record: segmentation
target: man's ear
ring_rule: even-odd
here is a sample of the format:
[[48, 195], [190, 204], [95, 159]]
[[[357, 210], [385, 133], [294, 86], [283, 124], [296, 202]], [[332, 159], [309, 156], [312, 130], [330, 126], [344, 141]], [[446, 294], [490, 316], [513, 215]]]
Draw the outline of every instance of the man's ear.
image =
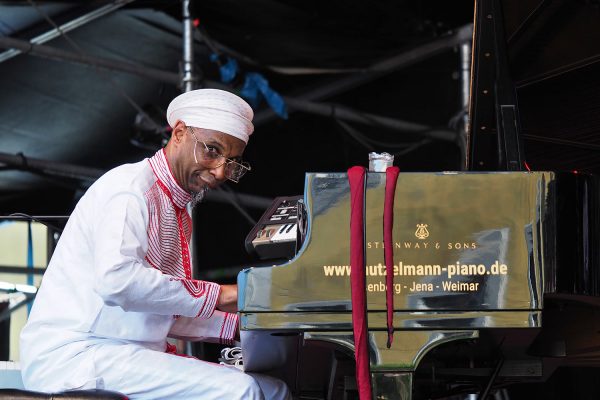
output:
[[187, 132], [187, 128], [184, 122], [180, 120], [179, 119], [173, 128], [171, 135], [171, 140], [172, 140], [176, 143], [180, 143], [183, 141], [185, 133]]

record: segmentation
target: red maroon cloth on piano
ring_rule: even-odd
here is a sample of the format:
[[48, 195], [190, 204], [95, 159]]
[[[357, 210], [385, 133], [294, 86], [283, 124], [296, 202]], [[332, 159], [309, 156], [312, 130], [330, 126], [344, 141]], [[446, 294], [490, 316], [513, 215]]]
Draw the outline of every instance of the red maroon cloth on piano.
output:
[[364, 167], [355, 166], [348, 170], [351, 198], [350, 235], [351, 292], [352, 310], [352, 316], [356, 363], [356, 378], [360, 400], [372, 400], [368, 350], [368, 339], [366, 305], [366, 294], [364, 225], [364, 212], [365, 178], [366, 172]]
[[394, 296], [393, 283], [393, 250], [394, 246], [393, 237], [393, 222], [394, 200], [397, 180], [399, 173], [399, 167], [392, 166], [386, 169], [386, 183], [385, 192], [384, 215], [383, 227], [384, 241], [384, 250], [386, 270], [386, 299], [388, 336], [387, 347], [390, 348], [393, 341], [393, 315], [394, 305], [393, 300]]

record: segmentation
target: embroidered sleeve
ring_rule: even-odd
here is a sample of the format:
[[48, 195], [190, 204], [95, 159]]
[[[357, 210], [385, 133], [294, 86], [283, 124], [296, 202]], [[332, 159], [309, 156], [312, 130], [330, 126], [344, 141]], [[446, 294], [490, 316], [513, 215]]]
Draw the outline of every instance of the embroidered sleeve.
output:
[[93, 249], [95, 284], [95, 290], [107, 305], [122, 307], [125, 311], [148, 312], [164, 315], [173, 315], [209, 317], [214, 311], [218, 297], [220, 285], [214, 283], [197, 281], [189, 279], [176, 279], [146, 264], [144, 258], [148, 248], [147, 231], [148, 217], [147, 210], [143, 197], [127, 192], [122, 192], [112, 196], [107, 202], [96, 207], [103, 212], [96, 217], [93, 229]]
[[175, 338], [196, 341], [206, 341], [219, 342], [225, 344], [231, 344], [235, 338], [238, 329], [239, 319], [237, 314], [224, 312], [216, 310], [211, 317], [206, 319], [182, 317], [177, 319], [170, 331], [169, 336]]
[[171, 277], [170, 280], [180, 281], [182, 285], [193, 298], [200, 298], [206, 295], [206, 298], [196, 317], [205, 318], [209, 318], [215, 310], [220, 292], [220, 285], [215, 283], [190, 279], [186, 279]]

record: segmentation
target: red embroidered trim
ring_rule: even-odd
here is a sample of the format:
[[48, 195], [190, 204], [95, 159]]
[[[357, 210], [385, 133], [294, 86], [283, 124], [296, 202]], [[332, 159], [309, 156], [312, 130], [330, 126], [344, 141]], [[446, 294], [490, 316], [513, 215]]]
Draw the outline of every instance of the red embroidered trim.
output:
[[[181, 197], [187, 197], [188, 195], [186, 191], [181, 187], [180, 183], [176, 180], [168, 160], [165, 149], [163, 147], [162, 152], [163, 157], [164, 155], [164, 160], [166, 165], [168, 174], [171, 176], [177, 187], [173, 188], [178, 192], [175, 195], [179, 201], [188, 203], [187, 202], [190, 200], [185, 201], [187, 200]], [[182, 193], [186, 193], [185, 195]]]
[[[170, 281], [177, 281], [181, 282], [191, 296], [198, 298], [205, 295], [207, 291], [205, 286], [206, 286], [204, 282], [196, 280], [176, 277], [170, 277]], [[203, 306], [199, 314], [201, 314], [204, 307]], [[208, 303], [208, 298], [207, 301]]]
[[[190, 295], [195, 298], [206, 296], [200, 307], [199, 316], [208, 318], [213, 312], [218, 294], [215, 298], [211, 283], [193, 280], [192, 275], [191, 255], [189, 245], [191, 239], [192, 229], [191, 219], [185, 208], [177, 206], [186, 200], [181, 188], [173, 186], [171, 169], [167, 162], [165, 167], [166, 157], [163, 152], [155, 155], [149, 162], [157, 181], [145, 192], [149, 213], [148, 236], [148, 251], [145, 258], [149, 265], [178, 280]], [[168, 183], [162, 180], [168, 178]], [[171, 187], [176, 193], [171, 192]], [[176, 200], [173, 196], [177, 196]]]
[[189, 216], [184, 208], [180, 208], [175, 205], [173, 201], [172, 196], [169, 190], [164, 183], [159, 180], [156, 180], [159, 186], [168, 197], [170, 199], [175, 211], [177, 219], [178, 231], [181, 249], [182, 262], [186, 279], [191, 279], [191, 263], [189, 251], [189, 243], [187, 239], [185, 234], [185, 230], [183, 224], [184, 213], [187, 218], [189, 218]]
[[220, 331], [219, 336], [220, 339], [223, 339], [224, 337], [223, 333], [224, 333], [225, 328], [228, 315], [229, 314], [225, 314]]
[[203, 283], [199, 281], [189, 279], [187, 280], [182, 280], [182, 282], [185, 287], [190, 294], [194, 297], [198, 298], [204, 295], [206, 291]]
[[183, 213], [190, 218], [185, 209], [178, 209], [176, 206], [177, 221], [179, 229], [179, 234], [181, 246], [182, 261], [186, 278], [191, 280], [191, 264], [189, 248], [189, 243], [186, 239], [184, 232], [185, 232], [183, 225]]
[[191, 237], [191, 223], [185, 209], [178, 209], [172, 200], [171, 194], [166, 186], [157, 175], [157, 180], [145, 193], [149, 213], [148, 232], [148, 249], [145, 259], [153, 266], [166, 274], [183, 278], [191, 278], [191, 263], [188, 244]]

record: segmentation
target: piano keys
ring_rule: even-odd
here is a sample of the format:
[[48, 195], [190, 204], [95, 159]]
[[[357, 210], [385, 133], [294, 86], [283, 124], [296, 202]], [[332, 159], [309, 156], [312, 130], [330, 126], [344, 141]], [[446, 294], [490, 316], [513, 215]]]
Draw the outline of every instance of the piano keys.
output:
[[292, 196], [290, 197], [277, 197], [272, 204], [261, 217], [259, 221], [246, 237], [245, 244], [247, 251], [252, 254], [256, 254], [260, 259], [288, 259], [294, 256], [300, 246], [304, 236], [303, 228], [305, 224], [305, 217], [303, 213], [303, 201], [301, 196]]

